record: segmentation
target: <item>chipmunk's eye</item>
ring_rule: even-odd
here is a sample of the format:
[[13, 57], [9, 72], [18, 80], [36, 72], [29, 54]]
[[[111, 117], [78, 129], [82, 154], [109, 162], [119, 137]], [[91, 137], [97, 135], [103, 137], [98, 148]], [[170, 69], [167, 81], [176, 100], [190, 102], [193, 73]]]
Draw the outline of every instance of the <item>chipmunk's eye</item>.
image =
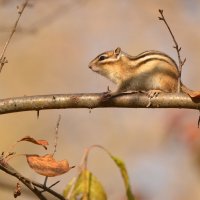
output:
[[108, 56], [102, 55], [99, 57], [99, 61], [105, 60], [107, 57]]

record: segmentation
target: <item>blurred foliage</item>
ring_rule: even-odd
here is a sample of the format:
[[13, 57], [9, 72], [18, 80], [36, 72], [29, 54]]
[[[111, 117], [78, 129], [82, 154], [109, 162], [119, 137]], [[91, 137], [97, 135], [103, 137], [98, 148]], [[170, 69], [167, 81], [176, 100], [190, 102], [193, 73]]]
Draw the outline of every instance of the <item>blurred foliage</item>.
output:
[[[107, 199], [106, 194], [101, 184], [97, 179], [91, 172], [87, 170], [83, 170], [79, 175], [77, 179], [73, 190], [70, 196], [69, 200], [75, 200], [79, 199], [88, 200], [105, 200]], [[66, 197], [67, 199], [70, 190], [75, 180], [74, 181], [74, 177], [68, 184], [65, 190], [64, 191], [64, 197]]]

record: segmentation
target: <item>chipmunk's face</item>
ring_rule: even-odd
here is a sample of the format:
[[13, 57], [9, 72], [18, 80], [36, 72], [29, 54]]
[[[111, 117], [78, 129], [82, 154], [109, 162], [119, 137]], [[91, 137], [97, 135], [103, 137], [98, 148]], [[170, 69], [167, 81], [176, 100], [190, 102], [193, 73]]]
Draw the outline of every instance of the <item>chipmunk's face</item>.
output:
[[118, 48], [113, 51], [111, 51], [105, 52], [99, 55], [89, 63], [89, 68], [93, 70], [93, 71], [98, 73], [109, 78], [110, 78], [109, 75], [114, 69], [114, 67], [119, 60], [120, 60], [121, 54], [121, 50], [122, 49]]

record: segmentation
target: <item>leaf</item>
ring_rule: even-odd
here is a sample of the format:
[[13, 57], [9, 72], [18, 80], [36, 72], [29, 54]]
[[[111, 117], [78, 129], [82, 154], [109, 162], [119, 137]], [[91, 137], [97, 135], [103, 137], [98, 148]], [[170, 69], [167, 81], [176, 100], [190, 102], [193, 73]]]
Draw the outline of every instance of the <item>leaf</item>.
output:
[[194, 91], [189, 89], [185, 86], [183, 85], [181, 88], [183, 92], [187, 94], [193, 99], [199, 99], [200, 97], [200, 91]]
[[21, 195], [21, 187], [19, 181], [16, 185], [16, 186], [15, 190], [13, 194], [14, 198], [16, 198]]
[[[91, 172], [87, 170], [83, 170], [79, 175], [74, 187], [74, 188], [70, 196], [69, 200], [75, 200], [79, 199], [88, 200], [105, 200], [107, 199], [106, 194], [101, 184], [97, 179]], [[73, 178], [68, 184], [65, 190], [64, 191], [64, 197], [67, 198], [71, 187], [72, 187], [74, 180]]]
[[135, 200], [135, 198], [131, 190], [131, 187], [129, 179], [128, 173], [126, 169], [126, 167], [123, 161], [118, 158], [113, 156], [113, 155], [109, 153], [110, 156], [115, 163], [118, 167], [120, 170], [124, 183], [126, 190], [127, 199], [130, 200]]
[[18, 142], [25, 141], [33, 143], [39, 145], [43, 146], [47, 151], [47, 149], [48, 141], [44, 140], [36, 140], [33, 138], [29, 136], [27, 136], [23, 138], [16, 142]]
[[103, 149], [111, 158], [115, 163], [120, 170], [124, 183], [126, 191], [126, 195], [128, 200], [135, 200], [135, 198], [131, 190], [131, 187], [129, 178], [128, 173], [126, 169], [126, 167], [123, 161], [118, 158], [114, 156], [106, 149], [103, 146], [99, 145], [93, 145], [93, 147], [97, 147]]
[[75, 166], [69, 167], [67, 160], [56, 161], [53, 157], [53, 155], [51, 154], [47, 154], [43, 156], [35, 155], [26, 155], [27, 161], [30, 167], [37, 173], [44, 176], [51, 177], [57, 176], [63, 174], [67, 172]]

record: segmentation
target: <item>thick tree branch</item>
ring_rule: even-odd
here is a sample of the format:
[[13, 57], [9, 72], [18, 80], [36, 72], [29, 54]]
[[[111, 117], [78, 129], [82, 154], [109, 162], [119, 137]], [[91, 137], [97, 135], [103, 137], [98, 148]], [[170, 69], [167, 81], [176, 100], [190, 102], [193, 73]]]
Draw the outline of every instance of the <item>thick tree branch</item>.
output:
[[[91, 93], [87, 94], [54, 94], [50, 95], [30, 96], [19, 97], [15, 98], [1, 99], [0, 102], [0, 114], [4, 114], [9, 113], [27, 111], [37, 111], [51, 109], [57, 109], [78, 108], [91, 108], [89, 109], [95, 108], [110, 107], [133, 108], [146, 108], [149, 103], [149, 98], [144, 94], [136, 93], [138, 94], [132, 94], [119, 96], [106, 101], [104, 99], [102, 93]], [[149, 107], [152, 108], [176, 108], [195, 109], [200, 110], [200, 99], [193, 101], [190, 97], [183, 93], [173, 93], [175, 94], [167, 93], [161, 93], [158, 97], [151, 99], [151, 103]]]

